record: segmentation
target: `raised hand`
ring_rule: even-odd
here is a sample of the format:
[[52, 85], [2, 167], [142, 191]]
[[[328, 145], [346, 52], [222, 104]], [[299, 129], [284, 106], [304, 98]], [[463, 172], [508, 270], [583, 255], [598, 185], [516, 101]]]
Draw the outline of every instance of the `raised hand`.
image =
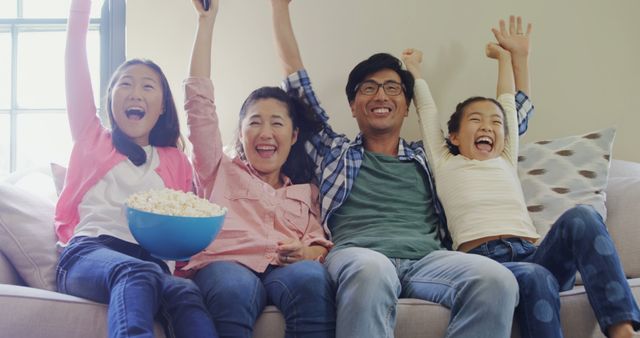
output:
[[402, 51], [401, 58], [407, 69], [413, 75], [415, 79], [422, 78], [421, 64], [422, 62], [423, 52], [417, 49], [412, 48], [408, 48]]
[[530, 46], [530, 37], [532, 30], [532, 24], [528, 23], [526, 31], [523, 30], [522, 17], [509, 16], [509, 27], [507, 28], [504, 20], [499, 20], [499, 29], [492, 28], [493, 33], [501, 47], [509, 51], [514, 57], [525, 56], [529, 56]]
[[529, 63], [530, 43], [532, 28], [531, 24], [527, 25], [526, 31], [523, 30], [522, 17], [509, 16], [509, 25], [508, 29], [504, 20], [500, 20], [499, 25], [500, 29], [492, 28], [493, 33], [501, 47], [510, 52], [515, 80], [516, 90], [521, 91], [531, 97], [531, 89], [529, 69]]
[[217, 13], [219, 5], [219, 0], [208, 0], [209, 2], [209, 10], [205, 10], [202, 2], [206, 0], [192, 0], [192, 3], [197, 12], [200, 18], [201, 17], [215, 17]]
[[492, 59], [499, 59], [510, 56], [510, 52], [503, 48], [502, 46], [495, 43], [488, 43], [485, 49], [485, 52], [486, 56]]

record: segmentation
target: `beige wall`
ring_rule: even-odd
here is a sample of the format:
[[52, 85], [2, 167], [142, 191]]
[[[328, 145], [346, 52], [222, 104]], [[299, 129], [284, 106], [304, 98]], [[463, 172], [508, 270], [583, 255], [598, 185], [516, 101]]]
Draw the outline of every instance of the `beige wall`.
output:
[[[610, 126], [618, 127], [614, 150], [614, 158], [640, 161], [640, 152], [636, 148], [640, 121], [640, 109], [636, 106], [640, 95], [640, 19], [640, 0], [597, 1], [593, 0], [538, 0], [534, 1], [506, 0], [475, 1], [469, 0], [292, 0], [293, 22], [306, 66], [314, 80], [316, 91], [330, 115], [335, 130], [354, 136], [358, 129], [349, 111], [344, 92], [347, 74], [354, 65], [374, 52], [385, 51], [398, 55], [404, 47], [418, 47], [426, 53], [424, 68], [441, 111], [451, 111], [457, 102], [471, 95], [494, 95], [496, 66], [483, 56], [484, 45], [493, 38], [489, 29], [500, 19], [515, 13], [534, 23], [532, 63], [533, 97], [537, 110], [524, 141], [578, 134]], [[251, 90], [264, 85], [277, 85], [282, 77], [272, 42], [269, 0], [222, 0], [215, 31], [213, 76], [223, 139], [228, 143], [233, 135], [240, 105]], [[170, 79], [177, 102], [182, 102], [181, 81], [187, 73], [190, 49], [195, 28], [195, 14], [189, 0], [128, 0], [128, 57], [148, 57], [160, 63]], [[403, 136], [409, 139], [420, 138], [414, 114], [404, 124]]]

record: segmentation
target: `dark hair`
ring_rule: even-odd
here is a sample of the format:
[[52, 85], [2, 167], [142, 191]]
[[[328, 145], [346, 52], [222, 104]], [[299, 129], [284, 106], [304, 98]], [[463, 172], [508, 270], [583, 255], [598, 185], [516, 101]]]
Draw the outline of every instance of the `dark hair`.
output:
[[[493, 103], [499, 108], [503, 115], [503, 126], [506, 136], [508, 131], [506, 118], [504, 109], [500, 103], [496, 100], [492, 98], [483, 97], [479, 96], [475, 96], [469, 98], [464, 101], [457, 104], [455, 111], [451, 116], [447, 124], [448, 126], [448, 132], [450, 136], [453, 133], [457, 133], [459, 131], [461, 122], [463, 117], [465, 108], [470, 105], [477, 102], [488, 101]], [[459, 154], [459, 150], [457, 146], [450, 142], [450, 137], [446, 140], [450, 151], [452, 154], [457, 155]]]
[[170, 88], [167, 78], [159, 66], [150, 60], [144, 59], [132, 59], [123, 63], [119, 66], [111, 77], [106, 95], [106, 102], [105, 106], [107, 110], [112, 130], [112, 142], [117, 151], [128, 157], [131, 162], [138, 166], [143, 165], [146, 161], [146, 154], [141, 146], [137, 144], [119, 128], [113, 116], [113, 112], [111, 107], [112, 101], [112, 92], [115, 85], [119, 80], [122, 74], [128, 67], [136, 65], [143, 65], [152, 69], [159, 77], [161, 82], [163, 99], [163, 112], [150, 132], [149, 137], [149, 144], [160, 147], [178, 147], [182, 150], [183, 146], [180, 134], [180, 129], [177, 110]]
[[290, 178], [293, 184], [309, 183], [313, 180], [314, 174], [315, 166], [305, 149], [305, 142], [322, 128], [322, 124], [308, 105], [295, 95], [289, 94], [279, 87], [262, 87], [253, 91], [244, 102], [240, 110], [238, 126], [235, 138], [235, 149], [238, 154], [244, 161], [246, 158], [240, 138], [241, 126], [249, 108], [259, 100], [268, 99], [274, 99], [280, 101], [286, 105], [289, 116], [292, 120], [293, 130], [298, 129], [298, 134], [296, 142], [292, 146], [287, 159], [281, 169], [282, 173]]
[[347, 84], [345, 88], [346, 93], [349, 103], [352, 103], [356, 96], [356, 86], [362, 82], [366, 77], [381, 70], [388, 69], [396, 72], [399, 76], [404, 87], [405, 98], [408, 106], [413, 98], [414, 86], [414, 78], [409, 71], [402, 69], [402, 62], [397, 58], [387, 53], [378, 53], [371, 56], [367, 59], [357, 64], [352, 70], [349, 75]]

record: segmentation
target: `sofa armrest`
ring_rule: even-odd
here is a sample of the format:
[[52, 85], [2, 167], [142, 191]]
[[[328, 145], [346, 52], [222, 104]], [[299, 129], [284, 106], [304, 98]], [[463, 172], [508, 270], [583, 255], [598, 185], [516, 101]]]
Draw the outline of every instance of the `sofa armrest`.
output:
[[634, 177], [632, 172], [626, 173], [632, 176], [620, 177], [610, 177], [608, 183], [606, 190], [607, 226], [612, 239], [618, 251], [625, 274], [630, 278], [640, 278], [640, 207], [640, 169]]
[[13, 266], [9, 261], [4, 254], [0, 253], [0, 284], [26, 285], [24, 283]]

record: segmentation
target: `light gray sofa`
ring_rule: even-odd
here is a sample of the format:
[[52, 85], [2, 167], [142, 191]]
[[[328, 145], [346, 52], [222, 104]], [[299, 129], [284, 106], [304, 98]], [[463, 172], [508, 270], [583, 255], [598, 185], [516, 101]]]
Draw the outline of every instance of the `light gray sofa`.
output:
[[[27, 338], [32, 337], [69, 338], [106, 337], [106, 306], [75, 297], [28, 286], [17, 272], [5, 251], [0, 250], [0, 295], [0, 336]], [[607, 192], [608, 227], [620, 254], [630, 284], [636, 299], [640, 298], [640, 163], [613, 160]], [[402, 338], [423, 337], [443, 337], [449, 318], [449, 311], [441, 306], [424, 301], [412, 299], [402, 299], [399, 304], [396, 337]], [[572, 290], [562, 293], [562, 321], [566, 338], [604, 337], [600, 332], [582, 286], [578, 286]], [[283, 337], [284, 322], [282, 317], [275, 307], [268, 307], [259, 319], [254, 336], [262, 338], [273, 337]], [[157, 337], [164, 337], [161, 327], [157, 325]], [[519, 337], [515, 326], [513, 337]], [[0, 208], [0, 221], [3, 216]]]

